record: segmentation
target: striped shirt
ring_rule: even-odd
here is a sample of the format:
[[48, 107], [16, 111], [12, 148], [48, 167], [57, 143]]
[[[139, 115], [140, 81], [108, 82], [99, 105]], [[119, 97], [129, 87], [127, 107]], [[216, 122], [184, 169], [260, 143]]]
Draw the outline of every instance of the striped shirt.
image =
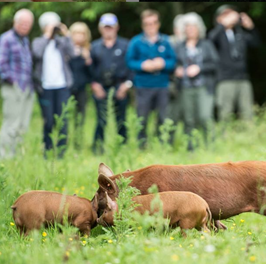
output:
[[27, 37], [21, 37], [12, 29], [1, 35], [0, 42], [0, 76], [2, 80], [11, 83], [17, 83], [20, 88], [24, 91], [28, 87], [32, 88], [32, 58], [29, 41]]

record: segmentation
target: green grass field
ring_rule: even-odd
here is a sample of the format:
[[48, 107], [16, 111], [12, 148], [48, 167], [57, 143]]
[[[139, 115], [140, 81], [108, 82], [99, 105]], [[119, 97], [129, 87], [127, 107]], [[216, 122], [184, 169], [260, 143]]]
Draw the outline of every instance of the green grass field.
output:
[[[69, 147], [63, 160], [44, 159], [42, 149], [42, 121], [37, 103], [35, 107], [30, 128], [24, 139], [24, 143], [19, 147], [16, 159], [0, 162], [0, 264], [36, 263], [41, 264], [76, 263], [74, 264], [105, 263], [124, 264], [147, 263], [157, 264], [166, 263], [233, 263], [266, 263], [266, 218], [249, 212], [222, 222], [227, 225], [228, 230], [209, 235], [192, 230], [188, 232], [187, 238], [182, 238], [178, 229], [160, 232], [160, 228], [151, 230], [147, 225], [148, 218], [139, 219], [130, 230], [117, 231], [110, 229], [95, 228], [90, 237], [75, 237], [76, 229], [72, 227], [64, 227], [62, 232], [58, 232], [57, 228], [44, 229], [34, 232], [28, 238], [21, 238], [13, 222], [10, 207], [18, 196], [29, 190], [43, 190], [56, 191], [71, 195], [75, 193], [81, 196], [91, 199], [98, 188], [97, 181], [97, 172], [99, 163], [103, 162], [110, 166], [116, 174], [129, 169], [133, 170], [151, 164], [196, 164], [218, 162], [248, 160], [266, 160], [266, 118], [266, 114], [264, 110], [257, 111], [256, 117], [253, 123], [245, 124], [234, 122], [228, 124], [224, 132], [218, 127], [215, 134], [215, 141], [206, 147], [202, 143], [200, 133], [196, 131], [195, 135], [201, 144], [193, 153], [186, 152], [186, 138], [182, 133], [182, 126], [178, 125], [175, 146], [169, 146], [164, 139], [162, 144], [156, 138], [152, 137], [154, 118], [151, 118], [149, 125], [149, 145], [145, 151], [138, 151], [136, 137], [138, 129], [138, 123], [133, 110], [129, 108], [128, 115], [129, 137], [128, 144], [121, 147], [119, 138], [114, 134], [114, 124], [110, 121], [106, 141], [106, 153], [101, 156], [94, 156], [90, 149], [95, 123], [93, 101], [89, 101], [85, 126], [84, 141], [80, 150], [75, 150], [73, 146], [73, 119], [70, 120]], [[164, 137], [167, 138], [167, 126], [164, 130]]]

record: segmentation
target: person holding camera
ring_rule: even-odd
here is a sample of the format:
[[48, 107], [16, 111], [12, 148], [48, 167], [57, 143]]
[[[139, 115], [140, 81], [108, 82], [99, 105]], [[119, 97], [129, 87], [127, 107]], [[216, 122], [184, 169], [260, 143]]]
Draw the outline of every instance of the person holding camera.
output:
[[249, 47], [257, 47], [259, 44], [259, 37], [252, 20], [246, 13], [239, 13], [236, 7], [231, 5], [222, 5], [216, 10], [215, 19], [216, 26], [209, 34], [209, 39], [213, 42], [217, 49], [220, 59], [218, 76], [217, 95], [218, 116], [219, 120], [227, 120], [234, 111], [235, 105], [237, 106], [241, 119], [246, 120], [251, 120], [253, 115], [253, 95], [252, 86], [250, 82], [247, 66], [247, 51]]
[[[44, 12], [39, 19], [39, 24], [43, 32], [42, 36], [34, 39], [32, 45], [33, 58], [35, 66], [34, 79], [34, 85], [39, 97], [39, 101], [44, 119], [44, 138], [45, 150], [49, 150], [54, 147], [50, 135], [55, 124], [54, 116], [56, 113], [59, 117], [62, 114], [63, 104], [67, 104], [70, 94], [70, 88], [73, 82], [72, 74], [69, 65], [69, 61], [74, 55], [73, 45], [69, 36], [69, 32], [66, 26], [60, 22], [61, 20], [57, 13], [51, 12]], [[56, 145], [60, 148], [58, 155], [59, 159], [63, 156], [66, 144], [67, 130], [67, 121], [64, 117], [64, 123], [60, 130], [60, 138]]]
[[126, 131], [125, 122], [127, 101], [127, 92], [132, 87], [131, 74], [125, 63], [125, 56], [128, 44], [128, 40], [120, 37], [118, 35], [119, 26], [117, 17], [111, 13], [106, 13], [101, 16], [99, 23], [99, 31], [102, 37], [92, 42], [91, 50], [92, 66], [91, 64], [92, 74], [92, 81], [91, 86], [96, 107], [97, 115], [97, 123], [94, 137], [93, 148], [94, 152], [102, 151], [102, 145], [104, 138], [104, 128], [106, 124], [107, 106], [107, 102], [108, 94], [113, 87], [114, 89], [114, 102], [118, 133], [126, 140]]

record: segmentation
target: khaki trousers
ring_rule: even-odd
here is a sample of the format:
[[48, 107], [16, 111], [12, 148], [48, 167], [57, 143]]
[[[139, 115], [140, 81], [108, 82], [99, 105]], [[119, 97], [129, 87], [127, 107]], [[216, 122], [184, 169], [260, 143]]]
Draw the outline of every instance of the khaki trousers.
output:
[[28, 86], [24, 92], [19, 88], [17, 84], [12, 85], [4, 84], [1, 88], [1, 93], [3, 100], [3, 117], [0, 138], [0, 158], [10, 158], [15, 155], [16, 145], [22, 140], [22, 136], [26, 131], [29, 125], [32, 112], [33, 105], [34, 99], [34, 94]]
[[223, 81], [218, 84], [217, 89], [217, 96], [218, 116], [220, 121], [228, 119], [233, 113], [236, 105], [239, 112], [241, 119], [246, 120], [251, 120], [253, 115], [253, 94], [251, 82], [247, 80], [232, 80], [230, 81]]

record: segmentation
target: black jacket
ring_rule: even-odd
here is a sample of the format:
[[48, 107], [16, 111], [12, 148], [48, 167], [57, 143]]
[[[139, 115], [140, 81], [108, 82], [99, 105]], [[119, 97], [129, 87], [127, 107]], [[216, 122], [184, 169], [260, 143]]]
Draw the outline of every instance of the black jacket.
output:
[[82, 56], [75, 56], [77, 57], [73, 57], [70, 61], [70, 66], [72, 71], [74, 82], [71, 88], [72, 93], [73, 93], [84, 90], [86, 86], [91, 80], [91, 67], [88, 65], [86, 65], [85, 60]]
[[260, 42], [258, 33], [255, 29], [251, 30], [245, 30], [241, 27], [237, 26], [233, 29], [235, 36], [235, 40], [234, 44], [230, 44], [227, 37], [225, 31], [225, 29], [222, 25], [218, 24], [209, 34], [209, 38], [214, 44], [218, 52], [220, 58], [218, 79], [221, 81], [224, 80], [245, 80], [249, 78], [247, 67], [247, 51], [248, 47], [257, 47]]
[[[216, 84], [217, 78], [216, 78], [218, 62], [219, 61], [218, 56], [218, 55], [215, 48], [211, 42], [209, 40], [203, 39], [204, 40], [199, 40], [197, 44], [197, 48], [201, 50], [202, 56], [202, 62], [200, 74], [202, 75], [205, 83], [204, 84], [207, 88], [209, 93], [213, 93]], [[176, 46], [176, 53], [178, 56], [178, 66], [183, 66], [185, 63], [186, 46], [186, 42], [185, 41]], [[179, 80], [179, 88], [183, 89], [182, 88], [182, 80]]]
[[92, 67], [91, 65], [92, 73], [92, 80], [101, 84], [106, 87], [117, 86], [128, 79], [132, 79], [132, 72], [128, 69], [126, 64], [125, 57], [128, 45], [128, 40], [118, 36], [114, 45], [112, 48], [108, 48], [104, 45], [102, 37], [99, 39], [92, 42], [91, 54], [92, 62]]

